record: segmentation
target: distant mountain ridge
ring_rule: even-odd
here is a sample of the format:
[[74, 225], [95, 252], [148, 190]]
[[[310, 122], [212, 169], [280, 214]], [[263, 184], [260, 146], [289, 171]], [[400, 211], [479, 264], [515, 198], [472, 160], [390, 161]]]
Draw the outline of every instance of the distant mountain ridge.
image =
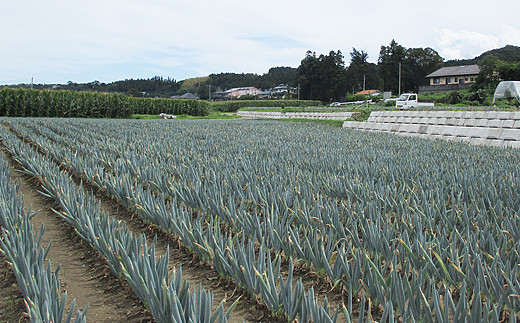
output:
[[444, 67], [462, 65], [471, 65], [478, 64], [485, 56], [492, 55], [496, 56], [500, 60], [510, 62], [520, 62], [520, 46], [506, 45], [504, 47], [487, 51], [476, 57], [472, 59], [450, 60], [446, 61], [443, 65]]

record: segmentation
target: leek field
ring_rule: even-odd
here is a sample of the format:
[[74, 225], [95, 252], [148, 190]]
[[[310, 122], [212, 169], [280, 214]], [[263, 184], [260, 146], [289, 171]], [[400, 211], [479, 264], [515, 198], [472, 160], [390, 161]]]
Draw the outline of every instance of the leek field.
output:
[[[182, 267], [170, 268], [168, 254], [156, 255], [155, 242], [129, 232], [124, 222], [114, 220], [101, 210], [87, 189], [76, 190], [70, 177], [74, 176], [100, 190], [183, 247], [241, 290], [244, 296], [264, 306], [276, 320], [288, 322], [516, 322], [520, 317], [520, 151], [341, 129], [308, 123], [240, 120], [150, 120], [3, 118], [0, 133], [5, 150], [21, 165], [26, 173], [39, 179], [43, 193], [61, 205], [56, 214], [66, 220], [84, 240], [106, 260], [112, 272], [129, 285], [157, 322], [227, 322], [237, 302], [213, 302], [212, 291], [197, 286], [197, 282], [182, 280]], [[57, 283], [59, 272], [52, 276], [34, 243], [37, 235], [31, 233], [30, 215], [18, 216], [17, 197], [2, 193], [2, 250], [10, 263], [19, 264], [29, 261], [34, 266], [12, 266], [25, 286], [36, 286], [47, 279], [43, 286], [27, 293], [30, 320], [47, 317], [80, 322], [88, 319], [88, 308], [66, 315]], [[301, 273], [315, 275], [314, 283], [305, 282]], [[328, 290], [327, 297], [317, 291]]]

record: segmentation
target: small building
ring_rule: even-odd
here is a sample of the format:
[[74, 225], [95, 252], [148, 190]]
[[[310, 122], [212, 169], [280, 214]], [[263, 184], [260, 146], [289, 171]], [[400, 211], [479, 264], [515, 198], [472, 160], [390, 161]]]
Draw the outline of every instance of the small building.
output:
[[277, 86], [267, 90], [266, 92], [268, 92], [268, 97], [275, 98], [287, 98], [285, 97], [289, 94], [290, 88], [288, 85], [284, 84], [280, 84]]
[[429, 86], [419, 86], [419, 93], [434, 92], [438, 92], [455, 91], [469, 88], [472, 84], [476, 82], [476, 78], [480, 71], [479, 65], [467, 65], [465, 66], [457, 66], [443, 67], [426, 76], [429, 81]]
[[211, 93], [211, 101], [223, 101], [227, 99], [227, 95], [229, 95], [224, 91], [218, 91]]
[[182, 95], [178, 95], [170, 97], [173, 99], [194, 99], [196, 100], [201, 99], [198, 96], [192, 93], [189, 92]]
[[287, 93], [288, 91], [288, 86], [285, 84], [279, 84], [279, 85], [271, 89], [271, 93]]
[[366, 95], [375, 96], [383, 94], [378, 90], [363, 90], [365, 91], [361, 91], [354, 94], [357, 95]]

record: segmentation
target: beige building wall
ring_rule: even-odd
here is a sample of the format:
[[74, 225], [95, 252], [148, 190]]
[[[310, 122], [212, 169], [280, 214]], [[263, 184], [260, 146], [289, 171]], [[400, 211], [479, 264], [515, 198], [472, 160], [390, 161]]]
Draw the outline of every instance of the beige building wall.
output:
[[[459, 84], [461, 78], [464, 80], [463, 83], [475, 83], [477, 75], [466, 75], [464, 76], [456, 76], [446, 77], [434, 78], [430, 78], [430, 85], [442, 85]], [[435, 81], [438, 80], [438, 82]]]

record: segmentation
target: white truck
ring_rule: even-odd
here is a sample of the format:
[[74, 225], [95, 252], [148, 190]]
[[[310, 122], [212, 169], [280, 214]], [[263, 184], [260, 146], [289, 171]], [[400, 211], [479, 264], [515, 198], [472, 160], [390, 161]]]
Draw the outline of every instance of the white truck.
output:
[[396, 101], [396, 108], [399, 109], [406, 109], [420, 107], [433, 107], [435, 103], [419, 103], [418, 100], [418, 95], [415, 93], [404, 93], [400, 95], [400, 96]]

